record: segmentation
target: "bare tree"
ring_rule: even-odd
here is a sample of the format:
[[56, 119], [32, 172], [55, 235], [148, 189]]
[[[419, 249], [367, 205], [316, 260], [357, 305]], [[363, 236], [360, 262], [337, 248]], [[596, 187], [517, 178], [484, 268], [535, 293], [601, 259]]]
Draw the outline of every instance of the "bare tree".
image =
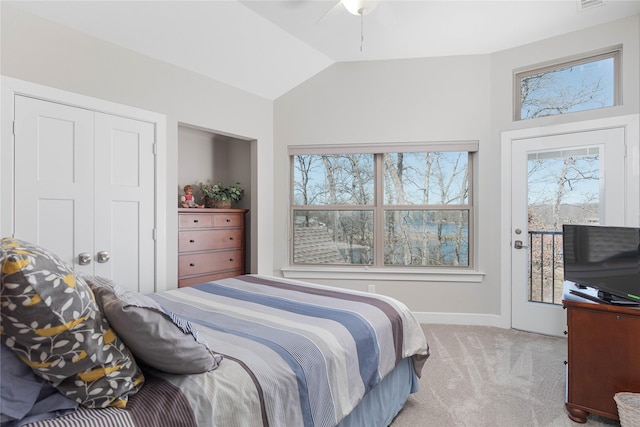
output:
[[325, 170], [325, 176], [327, 180], [329, 197], [329, 204], [333, 205], [337, 204], [336, 189], [336, 184], [335, 175], [336, 171], [328, 156], [323, 155], [321, 156]]
[[[561, 289], [563, 281], [562, 260], [562, 241], [561, 228], [563, 223], [575, 219], [575, 212], [590, 212], [598, 195], [597, 185], [594, 192], [586, 190], [588, 182], [597, 182], [599, 178], [598, 156], [567, 156], [529, 162], [529, 192], [530, 196], [528, 214], [530, 257], [529, 269], [530, 299], [534, 301], [559, 303], [562, 295]], [[570, 210], [574, 215], [566, 213]]]
[[[385, 167], [384, 168], [388, 183], [386, 189], [387, 193], [387, 199], [390, 204], [401, 205], [407, 204], [403, 182], [404, 164], [404, 153], [396, 153], [395, 156], [386, 153], [383, 157]], [[412, 255], [411, 221], [395, 221], [400, 213], [396, 211], [392, 213], [387, 222], [387, 226], [393, 231], [388, 234], [386, 245], [391, 248], [402, 247], [402, 265], [411, 265]]]
[[[602, 106], [606, 106], [606, 97], [604, 93], [603, 78], [601, 77], [594, 80], [584, 79], [579, 84], [571, 86], [557, 77], [555, 73], [544, 72], [525, 77], [521, 81], [521, 110], [526, 118], [534, 118], [567, 113], [577, 106], [594, 103]], [[571, 67], [568, 71], [572, 72], [575, 67]]]
[[[437, 209], [410, 208], [415, 205], [462, 203], [467, 197], [467, 162], [461, 160], [469, 154], [465, 153], [394, 153], [382, 156], [385, 203], [396, 207], [396, 209], [385, 209], [384, 262], [388, 264], [407, 265], [457, 265], [468, 251], [467, 220], [462, 212]], [[362, 206], [373, 205], [373, 189], [374, 172], [372, 155], [342, 154], [328, 155], [298, 156], [295, 160], [295, 202], [329, 207], [325, 210], [311, 209], [297, 215], [305, 216], [305, 221], [298, 219], [297, 224], [307, 227], [318, 226], [325, 227], [349, 262], [373, 262], [373, 210], [362, 210]], [[351, 210], [350, 205], [359, 207]]]
[[[434, 157], [429, 151], [425, 155], [425, 166], [423, 200], [424, 205], [428, 206], [430, 201], [430, 192], [427, 190], [430, 188], [432, 168]], [[430, 258], [431, 258], [429, 230], [426, 226], [424, 230], [424, 237], [422, 240], [422, 254], [421, 265], [427, 266]], [[427, 224], [428, 220], [427, 211], [423, 215], [423, 223]]]

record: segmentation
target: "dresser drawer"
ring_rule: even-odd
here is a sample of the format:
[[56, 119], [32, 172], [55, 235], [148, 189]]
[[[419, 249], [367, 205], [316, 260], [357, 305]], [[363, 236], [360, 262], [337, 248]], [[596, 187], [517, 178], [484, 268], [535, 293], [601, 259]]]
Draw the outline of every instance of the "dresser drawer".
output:
[[212, 215], [212, 227], [242, 227], [244, 224], [244, 215], [239, 213], [225, 213], [223, 214], [218, 214]]
[[178, 248], [179, 252], [189, 252], [228, 248], [230, 249], [242, 247], [243, 229], [224, 229], [220, 230], [179, 231], [179, 244]]
[[179, 215], [179, 229], [198, 228], [211, 228], [213, 224], [212, 215], [210, 214], [187, 214], [183, 215]]
[[245, 224], [247, 210], [241, 209], [214, 209], [210, 208], [190, 209], [178, 209], [179, 216], [178, 245], [178, 285], [181, 287], [245, 274], [245, 239], [246, 235]]
[[181, 277], [206, 273], [222, 270], [238, 269], [242, 268], [242, 250], [232, 250], [230, 251], [222, 251], [206, 253], [192, 254], [185, 254], [179, 255], [179, 276]]

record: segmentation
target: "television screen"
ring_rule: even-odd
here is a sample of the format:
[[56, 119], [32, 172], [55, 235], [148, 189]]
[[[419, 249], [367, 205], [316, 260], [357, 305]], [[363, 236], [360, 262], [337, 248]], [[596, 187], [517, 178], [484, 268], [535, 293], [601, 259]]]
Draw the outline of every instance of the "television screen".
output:
[[611, 295], [640, 303], [640, 228], [628, 227], [597, 226], [583, 225], [568, 225], [564, 224], [563, 229], [564, 279], [580, 285], [594, 288], [601, 292], [598, 296], [607, 301], [611, 301]]

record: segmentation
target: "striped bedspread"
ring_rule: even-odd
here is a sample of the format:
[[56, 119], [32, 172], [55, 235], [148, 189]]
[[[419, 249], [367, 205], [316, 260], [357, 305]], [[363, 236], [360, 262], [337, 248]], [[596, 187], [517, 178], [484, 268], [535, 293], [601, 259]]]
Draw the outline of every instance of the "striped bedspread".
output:
[[[365, 394], [374, 387], [403, 359], [411, 357], [418, 377], [429, 354], [429, 347], [418, 322], [403, 304], [389, 297], [258, 275], [246, 275], [150, 295], [163, 307], [190, 321], [212, 350], [225, 356], [218, 369], [204, 374], [192, 375], [175, 375], [152, 371], [149, 393], [158, 394], [150, 399], [164, 409], [167, 420], [170, 412], [179, 413], [183, 426], [335, 426], [358, 404]], [[127, 412], [135, 415], [143, 403], [138, 403], [146, 391], [146, 385], [139, 394], [132, 397]], [[118, 425], [166, 425], [161, 417], [153, 421], [140, 419]], [[162, 387], [163, 397], [155, 390]]]

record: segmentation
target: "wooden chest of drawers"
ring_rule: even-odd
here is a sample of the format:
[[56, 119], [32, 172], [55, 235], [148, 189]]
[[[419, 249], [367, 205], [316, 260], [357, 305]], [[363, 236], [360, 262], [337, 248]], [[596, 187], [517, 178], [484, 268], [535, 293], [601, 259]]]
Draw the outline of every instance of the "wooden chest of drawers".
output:
[[245, 273], [245, 216], [248, 210], [240, 209], [179, 209], [178, 254], [179, 258], [178, 271], [178, 287], [183, 287], [218, 279], [240, 275]]
[[637, 368], [640, 357], [640, 308], [611, 305], [595, 302], [570, 294], [568, 289], [577, 289], [569, 282], [565, 282], [565, 290], [562, 302], [567, 311], [568, 340], [567, 399], [565, 403], [570, 420], [580, 423], [585, 423], [589, 414], [595, 414], [615, 420], [619, 419], [618, 408], [613, 396], [618, 392], [629, 392], [640, 393], [640, 372]]

